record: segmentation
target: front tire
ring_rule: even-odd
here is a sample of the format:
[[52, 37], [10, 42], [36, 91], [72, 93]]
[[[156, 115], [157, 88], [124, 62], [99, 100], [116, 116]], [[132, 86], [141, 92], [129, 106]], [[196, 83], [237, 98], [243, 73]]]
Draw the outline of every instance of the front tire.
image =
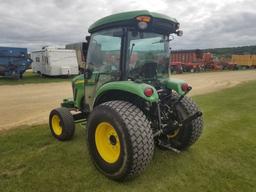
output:
[[75, 125], [72, 114], [70, 112], [67, 108], [61, 107], [62, 108], [57, 108], [51, 111], [49, 118], [49, 122], [50, 130], [53, 136], [59, 140], [61, 141], [70, 140], [71, 140], [74, 134], [75, 129]]
[[115, 180], [124, 180], [138, 174], [146, 168], [152, 158], [154, 151], [154, 142], [152, 130], [149, 122], [143, 112], [139, 108], [132, 104], [124, 101], [109, 101], [98, 106], [93, 110], [88, 119], [87, 132], [88, 149], [95, 165], [105, 176]]

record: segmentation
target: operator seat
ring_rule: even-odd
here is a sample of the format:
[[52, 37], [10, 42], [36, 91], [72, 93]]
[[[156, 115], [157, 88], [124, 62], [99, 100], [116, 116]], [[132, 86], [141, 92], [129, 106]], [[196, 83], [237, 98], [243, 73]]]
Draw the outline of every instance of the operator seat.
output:
[[141, 74], [144, 78], [149, 79], [155, 79], [157, 76], [157, 63], [152, 61], [151, 61], [144, 63], [144, 64], [141, 69]]

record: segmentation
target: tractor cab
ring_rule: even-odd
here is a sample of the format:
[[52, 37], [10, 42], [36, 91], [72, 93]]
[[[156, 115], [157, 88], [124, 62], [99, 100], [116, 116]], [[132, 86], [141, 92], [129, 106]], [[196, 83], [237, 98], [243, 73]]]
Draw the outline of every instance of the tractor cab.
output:
[[[179, 24], [177, 20], [161, 14], [145, 11], [134, 11], [112, 15], [101, 19], [90, 26], [89, 31], [91, 34], [89, 46], [87, 54], [87, 69], [85, 75], [85, 81], [94, 81], [96, 90], [106, 83], [116, 81], [131, 81], [149, 84], [159, 88], [158, 83], [161, 79], [168, 78], [170, 70], [169, 59], [170, 53], [169, 48], [170, 34], [176, 34], [181, 36], [182, 32], [179, 28]], [[92, 93], [91, 86], [87, 87], [85, 83], [85, 98], [91, 109], [94, 105], [89, 99], [95, 97], [95, 89]]]
[[91, 35], [89, 47], [87, 55], [87, 70], [99, 75], [99, 81], [102, 82], [100, 76], [104, 75], [103, 81], [132, 80], [139, 80], [144, 82], [148, 82], [163, 77], [168, 77], [169, 69], [169, 58], [170, 54], [169, 49], [170, 34], [176, 34], [181, 35], [182, 33], [179, 29], [179, 24], [175, 19], [162, 15], [145, 11], [133, 11], [135, 12], [122, 13], [106, 17], [94, 23], [89, 29]]

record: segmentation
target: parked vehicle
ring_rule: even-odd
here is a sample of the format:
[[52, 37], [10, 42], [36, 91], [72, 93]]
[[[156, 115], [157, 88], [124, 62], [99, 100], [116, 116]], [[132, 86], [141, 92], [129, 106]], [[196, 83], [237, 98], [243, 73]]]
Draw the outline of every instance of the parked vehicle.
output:
[[195, 50], [175, 50], [171, 52], [171, 58], [170, 62], [174, 65], [172, 71], [172, 72], [176, 73], [180, 73], [180, 68], [177, 68], [177, 64], [180, 63], [182, 67], [183, 72], [196, 72], [209, 71], [230, 70], [234, 70], [238, 69], [237, 64], [232, 64], [234, 63], [229, 62], [230, 59], [226, 57], [216, 58], [214, 58], [213, 54], [209, 52], [204, 52], [201, 50], [197, 49]]
[[28, 57], [27, 48], [7, 47], [0, 47], [0, 76], [4, 76], [11, 77], [17, 79], [22, 78], [23, 74], [29, 67], [32, 62], [32, 60]]
[[196, 72], [200, 72], [204, 71], [204, 65], [202, 63], [192, 62], [194, 63], [189, 62], [187, 63], [183, 63], [182, 65], [184, 73], [185, 72], [189, 72], [193, 73]]
[[83, 73], [86, 65], [86, 55], [88, 47], [88, 42], [79, 42], [77, 43], [68, 44], [64, 47], [67, 49], [75, 50], [76, 52], [77, 59], [79, 67], [79, 72], [82, 73]]
[[58, 48], [44, 47], [43, 49], [39, 51], [35, 51], [31, 53], [31, 57], [33, 61], [32, 66], [32, 68], [33, 72], [44, 75], [51, 76], [75, 75], [79, 74], [78, 68], [78, 64], [75, 50], [67, 50], [62, 48]]
[[[170, 34], [182, 35], [177, 20], [162, 14], [142, 10], [117, 14], [106, 17], [95, 22], [88, 30], [91, 35], [87, 56], [87, 65], [84, 75], [78, 76], [72, 80], [73, 99], [65, 99], [60, 107], [52, 110], [49, 117], [49, 124], [52, 135], [60, 141], [70, 140], [74, 134], [76, 122], [86, 121], [86, 131], [89, 153], [96, 167], [106, 176], [115, 180], [123, 180], [134, 176], [142, 172], [152, 159], [155, 146], [179, 152], [187, 149], [200, 137], [203, 127], [202, 114], [195, 103], [185, 95], [192, 89], [185, 81], [176, 79], [170, 78], [169, 49]], [[130, 57], [136, 52], [134, 62]]]
[[239, 65], [237, 66], [240, 68], [247, 69], [252, 68], [256, 68], [256, 55], [244, 54], [246, 55], [232, 55], [231, 62], [233, 64]]
[[[203, 53], [202, 50], [196, 49], [194, 50], [177, 50], [171, 51], [171, 57], [170, 61], [172, 64], [173, 65], [180, 63], [182, 71], [185, 72], [199, 72], [204, 71], [204, 66], [207, 61], [208, 63], [208, 61], [211, 56], [211, 54], [209, 53]], [[176, 66], [176, 67], [173, 68], [173, 72], [180, 73], [180, 68]]]
[[184, 70], [182, 66], [182, 63], [180, 62], [170, 62], [170, 67], [171, 73], [179, 74], [184, 72]]

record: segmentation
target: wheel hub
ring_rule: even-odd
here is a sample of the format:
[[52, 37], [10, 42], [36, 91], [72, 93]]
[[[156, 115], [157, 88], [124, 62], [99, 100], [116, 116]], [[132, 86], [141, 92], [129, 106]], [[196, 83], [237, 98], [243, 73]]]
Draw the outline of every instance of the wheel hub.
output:
[[178, 134], [180, 130], [180, 128], [178, 128], [172, 132], [168, 134], [167, 135], [168, 138], [175, 138]]
[[95, 135], [95, 142], [97, 150], [99, 154], [103, 160], [109, 163], [115, 163], [119, 158], [121, 149], [120, 144], [119, 138], [117, 133], [114, 127], [109, 123], [105, 122], [101, 122], [96, 128]]
[[62, 126], [60, 118], [58, 115], [53, 115], [52, 120], [52, 128], [55, 134], [58, 136], [62, 134]]
[[116, 145], [117, 141], [115, 136], [113, 135], [112, 134], [109, 138], [110, 142], [112, 145]]

